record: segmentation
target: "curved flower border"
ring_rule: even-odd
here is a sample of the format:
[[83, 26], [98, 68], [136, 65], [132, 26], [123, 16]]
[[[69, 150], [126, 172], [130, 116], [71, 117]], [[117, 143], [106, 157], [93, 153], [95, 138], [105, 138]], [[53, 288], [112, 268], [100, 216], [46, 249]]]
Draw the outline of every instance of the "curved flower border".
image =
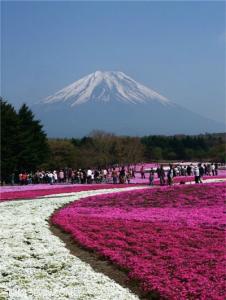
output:
[[143, 292], [156, 294], [167, 299], [224, 299], [224, 253], [224, 229], [225, 220], [223, 212], [223, 205], [226, 194], [225, 183], [163, 187], [159, 189], [146, 189], [135, 191], [88, 197], [82, 201], [75, 202], [66, 206], [53, 214], [51, 221], [66, 232], [70, 233], [72, 237], [84, 247], [95, 251], [122, 268], [128, 270], [128, 278], [138, 281]]
[[62, 241], [51, 233], [49, 229], [49, 218], [54, 211], [66, 204], [84, 197], [124, 190], [137, 189], [133, 187], [134, 188], [100, 190], [96, 191], [85, 191], [62, 196], [58, 195], [46, 198], [37, 199], [34, 201], [22, 201], [24, 200], [4, 202], [0, 204], [0, 222], [2, 229], [0, 232], [0, 251], [1, 255], [0, 262], [0, 299], [23, 300], [31, 300], [35, 299], [42, 300], [50, 299], [54, 300], [59, 299], [95, 300], [105, 299], [134, 300], [139, 298], [132, 293], [104, 275], [96, 272], [87, 264], [71, 254]]

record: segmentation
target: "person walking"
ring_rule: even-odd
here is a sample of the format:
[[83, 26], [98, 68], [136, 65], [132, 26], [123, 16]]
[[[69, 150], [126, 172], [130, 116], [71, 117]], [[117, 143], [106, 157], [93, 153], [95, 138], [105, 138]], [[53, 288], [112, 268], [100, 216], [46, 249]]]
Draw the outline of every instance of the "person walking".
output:
[[144, 166], [142, 165], [140, 169], [141, 179], [145, 179], [145, 175]]

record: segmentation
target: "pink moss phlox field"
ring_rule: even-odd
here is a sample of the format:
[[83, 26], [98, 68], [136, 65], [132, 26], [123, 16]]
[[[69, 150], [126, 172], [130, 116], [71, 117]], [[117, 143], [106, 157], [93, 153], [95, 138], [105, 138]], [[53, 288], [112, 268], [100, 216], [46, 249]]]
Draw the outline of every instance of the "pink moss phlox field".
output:
[[[101, 189], [116, 188], [129, 187], [139, 185], [137, 184], [143, 185], [147, 185], [148, 179], [143, 180], [143, 179], [138, 178], [131, 180], [131, 184], [115, 184], [117, 185], [109, 184], [99, 184], [85, 185], [81, 184], [71, 185], [67, 184], [59, 185], [52, 185], [46, 184], [32, 185], [22, 186], [0, 187], [0, 202], [5, 201], [20, 199], [33, 199], [38, 197], [45, 196], [53, 194], [76, 192]], [[194, 182], [194, 176], [179, 176], [174, 178], [174, 183], [177, 184], [181, 182], [181, 181], [186, 182]], [[225, 175], [219, 175], [217, 176], [204, 176], [203, 180], [204, 179], [225, 178]], [[159, 180], [157, 177], [155, 180], [155, 185], [159, 185]]]
[[68, 186], [57, 186], [59, 187], [49, 185], [48, 188], [38, 189], [40, 188], [34, 189], [34, 188], [25, 190], [1, 192], [0, 197], [0, 202], [13, 200], [26, 199], [35, 199], [35, 198], [49, 195], [54, 194], [70, 193], [77, 192], [102, 189], [123, 188], [124, 187], [135, 186], [131, 184], [130, 185], [124, 184], [93, 184], [91, 185], [78, 185]]
[[53, 214], [51, 222], [72, 235], [75, 240], [85, 247], [96, 251], [128, 272], [128, 277], [139, 282], [141, 289], [147, 294], [153, 293], [163, 299], [205, 299], [223, 300], [225, 296], [225, 264], [224, 231], [225, 221], [223, 213], [223, 205], [226, 194], [226, 183], [217, 183], [213, 184], [193, 185], [182, 185], [170, 187], [164, 187], [157, 189], [147, 189], [89, 197], [72, 203]]

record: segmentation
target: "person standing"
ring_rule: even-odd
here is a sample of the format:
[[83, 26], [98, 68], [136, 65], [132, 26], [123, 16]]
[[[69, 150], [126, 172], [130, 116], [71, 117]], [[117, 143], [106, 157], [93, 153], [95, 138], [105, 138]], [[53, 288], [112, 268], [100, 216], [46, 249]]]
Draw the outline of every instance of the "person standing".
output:
[[15, 173], [12, 173], [11, 176], [11, 184], [14, 185], [15, 183]]
[[132, 178], [135, 178], [135, 167], [132, 167]]
[[86, 176], [87, 174], [87, 184], [91, 184], [92, 176], [92, 171], [89, 167], [87, 171], [87, 172]]
[[59, 182], [62, 183], [64, 182], [64, 174], [63, 170], [60, 170], [59, 175]]
[[168, 181], [168, 185], [172, 185], [173, 183], [173, 169], [172, 165], [170, 165], [170, 169], [168, 170], [167, 177]]
[[65, 167], [64, 172], [64, 180], [63, 181], [67, 183], [68, 183], [69, 179], [68, 174], [68, 169], [69, 168]]
[[187, 168], [187, 175], [190, 176], [191, 176], [191, 165], [188, 165]]
[[86, 184], [87, 182], [87, 178], [85, 169], [83, 169], [81, 173], [81, 182], [82, 184]]
[[205, 170], [204, 172], [204, 168], [200, 162], [199, 167], [199, 182], [202, 183], [202, 181], [204, 174]]
[[163, 166], [161, 165], [159, 173], [160, 183], [161, 186], [165, 185], [165, 172]]
[[28, 176], [26, 172], [25, 171], [22, 175], [22, 181], [24, 185], [27, 185], [28, 183]]
[[151, 168], [149, 176], [149, 185], [152, 186], [154, 185], [154, 172], [153, 168]]
[[53, 172], [54, 183], [57, 183], [58, 179], [57, 173], [55, 169]]
[[112, 174], [113, 184], [117, 184], [118, 177], [118, 173], [116, 169], [114, 168], [116, 167], [113, 167]]
[[105, 168], [102, 170], [103, 181], [106, 183], [107, 181], [108, 170]]
[[156, 170], [157, 175], [160, 180], [160, 166], [158, 166]]
[[120, 171], [119, 176], [119, 182], [120, 184], [124, 184], [125, 182], [125, 177], [126, 173], [125, 175], [125, 170], [124, 166], [123, 166]]
[[70, 182], [71, 184], [72, 178], [72, 168], [68, 168], [68, 182]]
[[22, 176], [22, 172], [20, 172], [19, 175], [19, 184], [22, 185], [23, 183], [23, 182], [22, 179], [23, 181]]
[[131, 174], [129, 170], [127, 170], [126, 175], [126, 180], [128, 184], [130, 184]]
[[216, 175], [215, 174], [215, 165], [216, 164], [212, 163], [212, 176]]
[[212, 164], [209, 164], [208, 167], [208, 174], [207, 175], [211, 176], [212, 174]]
[[200, 175], [198, 166], [195, 166], [194, 170], [195, 182], [196, 184], [200, 183]]
[[91, 183], [94, 183], [94, 170], [92, 170], [91, 179]]
[[145, 179], [145, 174], [144, 167], [142, 164], [140, 171], [141, 175], [141, 179]]
[[215, 163], [215, 176], [219, 175], [218, 174], [218, 163]]
[[96, 168], [94, 171], [94, 181], [95, 183], [99, 183], [99, 178], [100, 174], [98, 170]]
[[76, 171], [74, 170], [72, 170], [71, 175], [71, 184], [75, 184], [76, 180]]
[[48, 173], [49, 183], [51, 186], [54, 182], [54, 176], [52, 172], [50, 171]]

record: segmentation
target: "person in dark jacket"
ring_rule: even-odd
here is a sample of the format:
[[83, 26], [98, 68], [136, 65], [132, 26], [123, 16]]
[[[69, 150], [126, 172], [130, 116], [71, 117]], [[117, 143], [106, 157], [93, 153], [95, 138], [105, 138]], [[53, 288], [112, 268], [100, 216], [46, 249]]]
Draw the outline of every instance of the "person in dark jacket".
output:
[[163, 166], [161, 165], [159, 173], [160, 183], [160, 185], [165, 185], [165, 172]]
[[119, 174], [119, 182], [120, 184], [124, 184], [125, 183], [126, 175], [124, 166], [123, 166], [120, 171]]

